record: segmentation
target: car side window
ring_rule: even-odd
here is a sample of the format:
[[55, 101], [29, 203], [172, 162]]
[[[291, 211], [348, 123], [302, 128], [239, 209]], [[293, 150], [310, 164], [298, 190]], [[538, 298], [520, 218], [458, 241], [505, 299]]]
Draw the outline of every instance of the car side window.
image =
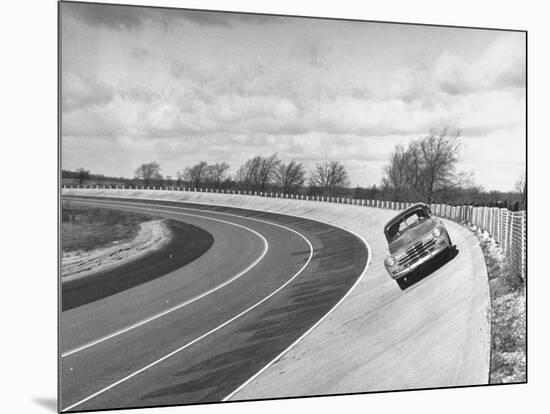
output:
[[420, 219], [422, 220], [428, 218], [428, 216], [427, 212], [423, 209], [419, 210], [418, 210], [417, 214], [419, 218]]
[[407, 222], [408, 226], [412, 226], [416, 224], [420, 221], [420, 218], [418, 214], [416, 213], [412, 215], [407, 219]]
[[427, 218], [427, 214], [426, 213], [423, 209], [420, 209], [415, 211], [407, 217], [406, 218], [407, 226], [411, 226], [416, 224], [421, 221], [422, 221]]

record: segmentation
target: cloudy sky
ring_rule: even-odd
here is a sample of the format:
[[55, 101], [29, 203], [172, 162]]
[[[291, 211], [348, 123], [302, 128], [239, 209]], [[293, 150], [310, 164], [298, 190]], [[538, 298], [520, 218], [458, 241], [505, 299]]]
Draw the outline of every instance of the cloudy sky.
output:
[[394, 146], [426, 135], [429, 130], [448, 126], [461, 130], [463, 146], [460, 169], [473, 172], [475, 182], [490, 190], [511, 190], [525, 167], [525, 40], [524, 33], [372, 23], [98, 5], [62, 3], [62, 165], [64, 169], [84, 168], [107, 175], [131, 177], [139, 163], [158, 160], [163, 174], [175, 177], [177, 172], [201, 160], [209, 162], [228, 161], [233, 173], [248, 157], [277, 153], [282, 160], [299, 159], [310, 169], [318, 161], [341, 160], [349, 170], [352, 185], [380, 184], [383, 166]]

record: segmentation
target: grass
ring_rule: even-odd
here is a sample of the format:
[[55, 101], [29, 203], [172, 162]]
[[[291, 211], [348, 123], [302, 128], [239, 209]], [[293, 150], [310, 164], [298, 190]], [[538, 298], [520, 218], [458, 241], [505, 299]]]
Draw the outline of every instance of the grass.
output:
[[489, 383], [493, 384], [508, 383], [518, 383], [526, 381], [526, 314], [525, 283], [502, 254], [499, 247], [492, 239], [485, 237], [478, 232], [477, 234], [485, 259], [489, 276], [489, 282], [491, 298], [491, 354]]
[[96, 208], [90, 208], [71, 205], [70, 202], [64, 202], [62, 206], [62, 224], [61, 228], [62, 232], [62, 249], [64, 252], [77, 250], [82, 250], [86, 251], [130, 240], [138, 233], [140, 223], [151, 220], [150, 216], [112, 210]]

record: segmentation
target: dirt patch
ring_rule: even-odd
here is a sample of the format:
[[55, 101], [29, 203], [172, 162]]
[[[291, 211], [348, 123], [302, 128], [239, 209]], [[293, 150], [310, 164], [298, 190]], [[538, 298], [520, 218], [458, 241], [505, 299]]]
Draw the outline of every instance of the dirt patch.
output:
[[68, 201], [64, 201], [62, 208], [62, 224], [61, 228], [62, 232], [62, 248], [63, 252], [79, 251], [87, 251], [109, 246], [131, 240], [137, 235], [140, 230], [140, 223], [152, 220], [152, 216], [109, 209], [102, 209], [75, 205]]
[[74, 278], [73, 280], [67, 280], [62, 283], [62, 310], [65, 311], [106, 297], [158, 278], [195, 260], [207, 251], [214, 242], [212, 235], [198, 227], [181, 222], [167, 219], [165, 223], [171, 231], [172, 236], [170, 241], [162, 247], [137, 258], [120, 265], [95, 271], [87, 277]]
[[122, 242], [115, 241], [108, 246], [94, 249], [81, 249], [73, 251], [63, 251], [61, 271], [62, 282], [88, 276], [99, 271], [104, 271], [109, 269], [135, 260], [153, 251], [158, 250], [164, 246], [170, 241], [172, 234], [169, 228], [163, 220], [153, 220], [138, 224], [137, 226], [139, 230], [135, 236], [129, 240]]

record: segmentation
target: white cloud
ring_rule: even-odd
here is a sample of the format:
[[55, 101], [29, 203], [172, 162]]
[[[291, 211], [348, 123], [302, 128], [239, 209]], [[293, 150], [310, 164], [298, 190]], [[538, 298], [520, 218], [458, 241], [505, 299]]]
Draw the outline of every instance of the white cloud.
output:
[[497, 39], [480, 59], [476, 61], [469, 61], [446, 51], [440, 57], [435, 64], [434, 79], [443, 92], [453, 95], [499, 89], [525, 87], [525, 46], [522, 36], [506, 34]]
[[[180, 49], [179, 33], [154, 29], [150, 15], [108, 16], [91, 13], [77, 18], [97, 27], [97, 38], [89, 40], [96, 52], [89, 54], [73, 45], [63, 70], [63, 136], [71, 139], [67, 150], [78, 159], [77, 142], [102, 142], [85, 146], [86, 151], [99, 153], [108, 147], [124, 156], [145, 161], [153, 155], [167, 164], [168, 170], [199, 160], [218, 161], [225, 157], [236, 164], [255, 154], [278, 152], [281, 158], [296, 158], [311, 166], [318, 160], [337, 159], [348, 162], [357, 180], [366, 184], [374, 169], [379, 170], [395, 145], [423, 135], [433, 128], [450, 126], [461, 130], [466, 138], [494, 144], [496, 135], [519, 130], [525, 123], [525, 53], [522, 36], [515, 33], [498, 36], [492, 44], [472, 57], [454, 44], [440, 49], [429, 59], [421, 59], [385, 73], [385, 63], [371, 53], [368, 61], [349, 57], [349, 68], [343, 68], [335, 58], [340, 50], [329, 42], [305, 37], [284, 49], [289, 56], [271, 56], [249, 38], [250, 48], [244, 52], [229, 42], [219, 44], [219, 53], [235, 52], [228, 60], [207, 54], [209, 37]], [[228, 31], [226, 25], [207, 20], [190, 26], [195, 30], [221, 30]], [[385, 76], [378, 86], [369, 81], [370, 65]], [[237, 30], [239, 19], [232, 19], [231, 30]], [[484, 161], [469, 154], [471, 164]], [[79, 31], [79, 25], [72, 21], [72, 30]], [[361, 51], [360, 41], [352, 42]], [[506, 158], [495, 153], [495, 160]]]
[[76, 109], [86, 108], [96, 106], [103, 106], [109, 104], [115, 95], [115, 91], [113, 87], [103, 82], [98, 81], [94, 76], [86, 76], [72, 72], [63, 73], [62, 84], [62, 103], [64, 112], [69, 112]]

